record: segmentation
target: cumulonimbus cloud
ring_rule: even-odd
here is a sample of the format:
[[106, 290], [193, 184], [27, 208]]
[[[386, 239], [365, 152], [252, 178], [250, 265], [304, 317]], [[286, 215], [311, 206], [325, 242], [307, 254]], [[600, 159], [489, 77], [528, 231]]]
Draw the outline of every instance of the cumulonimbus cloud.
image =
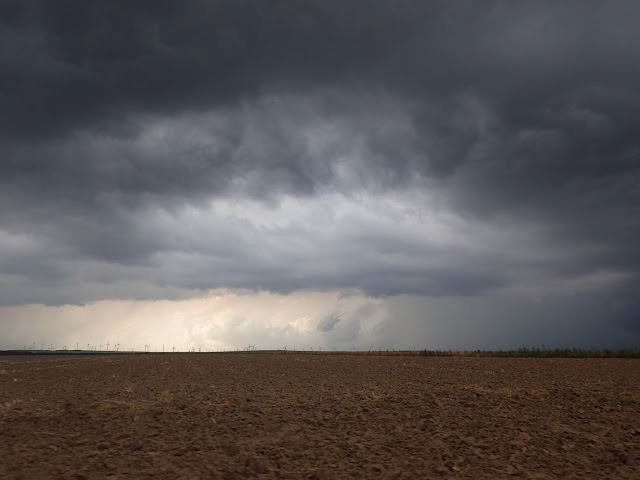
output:
[[[637, 3], [621, 2], [611, 6], [525, 3], [462, 7], [447, 3], [389, 2], [228, 2], [183, 4], [176, 1], [150, 5], [76, 3], [70, 8], [36, 1], [0, 6], [0, 92], [0, 260], [2, 303], [79, 303], [107, 298], [158, 298], [223, 287], [274, 291], [359, 289], [373, 296], [412, 294], [440, 297], [470, 295], [536, 283], [578, 286], [596, 278], [617, 292], [637, 292], [640, 262], [635, 243], [640, 233], [640, 147], [635, 133], [640, 117], [640, 95], [629, 79], [638, 78]], [[626, 323], [633, 323], [637, 304], [624, 308]]]

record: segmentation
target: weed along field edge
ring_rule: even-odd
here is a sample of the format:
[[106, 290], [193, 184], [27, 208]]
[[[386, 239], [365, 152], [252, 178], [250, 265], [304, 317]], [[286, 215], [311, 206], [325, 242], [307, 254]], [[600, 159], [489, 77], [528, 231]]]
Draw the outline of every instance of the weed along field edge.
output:
[[45, 355], [0, 355], [0, 479], [33, 478], [95, 479], [108, 478], [310, 478], [323, 479], [356, 478], [576, 478], [639, 478], [640, 468], [640, 361], [635, 358], [600, 358], [596, 357], [635, 357], [632, 350], [616, 356], [609, 353], [581, 355], [579, 350], [556, 356], [521, 350], [508, 355], [485, 355], [478, 352], [303, 352], [253, 352], [229, 354]]

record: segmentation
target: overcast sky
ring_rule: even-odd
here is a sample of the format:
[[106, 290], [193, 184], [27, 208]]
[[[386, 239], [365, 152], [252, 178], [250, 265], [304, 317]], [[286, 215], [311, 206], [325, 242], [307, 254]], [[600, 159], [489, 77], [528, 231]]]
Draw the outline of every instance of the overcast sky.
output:
[[176, 348], [293, 347], [304, 348], [506, 348], [522, 346], [640, 346], [640, 53], [639, 2], [469, 2], [284, 0], [52, 2], [23, 0], [0, 3], [0, 347], [121, 344], [128, 348], [166, 344]]

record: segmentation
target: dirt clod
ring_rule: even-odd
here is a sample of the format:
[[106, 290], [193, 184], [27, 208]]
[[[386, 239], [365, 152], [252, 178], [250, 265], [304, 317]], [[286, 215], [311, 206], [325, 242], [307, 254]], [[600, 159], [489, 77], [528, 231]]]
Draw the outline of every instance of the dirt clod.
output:
[[604, 478], [637, 479], [640, 454], [638, 415], [640, 408], [640, 359], [429, 358], [410, 356], [304, 353], [271, 354], [254, 352], [239, 354], [180, 354], [0, 357], [0, 371], [12, 372], [0, 381], [0, 478], [97, 480], [105, 478], [310, 479], [322, 480], [359, 478], [410, 479], [420, 478], [563, 479]]

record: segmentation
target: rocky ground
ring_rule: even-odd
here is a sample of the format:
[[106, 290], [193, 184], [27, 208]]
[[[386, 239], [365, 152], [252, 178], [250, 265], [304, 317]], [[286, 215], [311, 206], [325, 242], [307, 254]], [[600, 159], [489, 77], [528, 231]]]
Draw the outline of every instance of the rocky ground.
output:
[[263, 478], [268, 479], [422, 478], [479, 479], [523, 478], [594, 479], [640, 479], [640, 359], [427, 358], [418, 356], [401, 356], [255, 352], [227, 354], [168, 354], [0, 357], [0, 479], [200, 478], [205, 479]]

